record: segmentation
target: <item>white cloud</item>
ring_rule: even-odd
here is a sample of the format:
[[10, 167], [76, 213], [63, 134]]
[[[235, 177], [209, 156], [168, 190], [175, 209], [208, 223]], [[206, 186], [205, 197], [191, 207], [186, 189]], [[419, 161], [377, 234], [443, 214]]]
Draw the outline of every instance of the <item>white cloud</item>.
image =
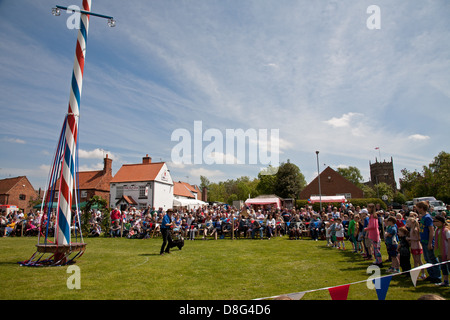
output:
[[26, 142], [24, 140], [16, 138], [4, 138], [3, 140], [7, 142], [19, 144], [26, 144]]
[[417, 134], [413, 134], [408, 137], [408, 139], [416, 141], [424, 141], [430, 139], [430, 137], [425, 135]]
[[194, 177], [205, 176], [209, 179], [224, 177], [225, 175], [226, 174], [222, 171], [218, 170], [213, 170], [200, 167], [201, 168], [194, 168], [189, 171], [189, 175]]
[[359, 113], [349, 112], [350, 113], [343, 114], [340, 118], [334, 117], [328, 120], [324, 121], [327, 124], [335, 128], [341, 128], [350, 126], [355, 119], [356, 117], [361, 116], [363, 115]]
[[82, 159], [104, 159], [108, 154], [108, 158], [113, 159], [114, 161], [115, 157], [111, 152], [98, 148], [96, 148], [96, 149], [88, 151], [87, 150], [79, 149], [79, 158]]
[[212, 152], [208, 155], [204, 155], [205, 159], [202, 160], [206, 163], [229, 164], [242, 164], [233, 154], [214, 151], [216, 152]]

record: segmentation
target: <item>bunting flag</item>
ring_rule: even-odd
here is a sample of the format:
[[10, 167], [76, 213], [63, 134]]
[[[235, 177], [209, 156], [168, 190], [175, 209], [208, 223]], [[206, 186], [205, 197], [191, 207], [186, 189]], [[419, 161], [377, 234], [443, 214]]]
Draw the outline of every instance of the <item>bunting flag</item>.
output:
[[386, 296], [392, 277], [393, 276], [385, 276], [387, 277], [376, 278], [378, 279], [373, 279], [373, 283], [377, 282], [375, 286], [375, 287], [377, 294], [379, 300], [385, 300]]
[[416, 283], [417, 283], [418, 276], [423, 269], [427, 268], [432, 266], [432, 264], [428, 263], [410, 270], [410, 273], [411, 279], [413, 283], [414, 287], [416, 287]]
[[300, 300], [302, 299], [306, 292], [301, 292], [297, 293], [294, 293], [285, 295], [287, 296], [293, 300]]
[[[385, 300], [390, 284], [392, 277], [408, 273], [410, 273], [411, 279], [415, 287], [417, 282], [418, 276], [422, 270], [434, 266], [448, 263], [448, 261], [444, 261], [436, 264], [432, 264], [428, 263], [415, 268], [410, 270], [397, 273], [387, 276], [383, 276], [371, 279], [375, 287], [377, 294], [378, 300]], [[282, 296], [287, 296], [294, 300], [301, 300], [306, 293], [314, 292], [324, 290], [328, 290], [333, 301], [334, 300], [347, 300], [350, 285], [362, 283], [366, 282], [371, 280], [362, 280], [351, 283], [334, 287], [330, 287], [310, 290], [299, 292], [268, 297], [253, 299], [256, 300], [260, 300], [273, 299]]]
[[344, 285], [330, 288], [328, 290], [333, 301], [334, 300], [347, 300], [350, 284], [346, 284], [348, 285]]

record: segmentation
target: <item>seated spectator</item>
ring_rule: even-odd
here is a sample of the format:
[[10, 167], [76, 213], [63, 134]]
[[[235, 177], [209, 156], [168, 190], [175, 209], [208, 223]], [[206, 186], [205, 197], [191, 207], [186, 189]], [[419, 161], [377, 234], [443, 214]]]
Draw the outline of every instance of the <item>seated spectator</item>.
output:
[[28, 220], [27, 220], [25, 228], [25, 235], [28, 236], [37, 236], [38, 232], [38, 228], [34, 225], [32, 220], [30, 219]]
[[120, 237], [120, 233], [121, 229], [119, 222], [120, 222], [117, 218], [111, 228], [111, 236], [114, 237]]
[[215, 226], [213, 221], [212, 220], [211, 216], [208, 215], [208, 216], [205, 221], [205, 226], [203, 232], [203, 239], [207, 239], [205, 238], [209, 235], [214, 235], [216, 240], [217, 240], [217, 234]]
[[269, 213], [267, 218], [265, 222], [267, 223], [265, 224], [266, 230], [266, 234], [268, 239], [270, 240], [273, 235], [274, 230], [276, 225], [276, 223], [275, 219], [271, 213]]
[[259, 220], [258, 219], [254, 219], [252, 222], [251, 230], [251, 238], [254, 239], [255, 233], [258, 232], [260, 233], [260, 239], [263, 239], [263, 228]]

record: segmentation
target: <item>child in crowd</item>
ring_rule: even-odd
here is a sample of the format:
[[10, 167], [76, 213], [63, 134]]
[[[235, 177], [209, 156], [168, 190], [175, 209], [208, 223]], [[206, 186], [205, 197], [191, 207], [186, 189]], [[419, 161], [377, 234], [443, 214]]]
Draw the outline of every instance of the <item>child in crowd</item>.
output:
[[369, 222], [367, 228], [364, 229], [367, 233], [367, 238], [370, 239], [373, 250], [373, 254], [375, 259], [374, 265], [381, 267], [383, 267], [382, 262], [382, 258], [380, 248], [380, 237], [378, 221], [378, 215], [375, 209], [375, 205], [373, 203], [369, 203], [367, 208], [369, 215]]
[[342, 219], [341, 218], [337, 218], [335, 224], [335, 229], [336, 243], [336, 247], [339, 249], [345, 250], [344, 235], [344, 227], [342, 223]]
[[397, 248], [398, 246], [396, 218], [394, 216], [390, 216], [386, 221], [386, 226], [387, 226], [385, 234], [385, 241], [387, 249], [388, 254], [390, 257], [392, 262], [391, 267], [387, 272], [390, 273], [396, 273], [400, 272], [399, 269], [399, 261]]
[[[450, 256], [450, 231], [448, 228], [447, 222], [443, 216], [438, 216], [438, 215], [433, 218], [433, 223], [436, 228], [434, 240], [435, 246], [435, 256], [438, 258], [439, 262], [444, 262], [448, 260]], [[435, 284], [440, 286], [449, 287], [449, 275], [450, 267], [448, 263], [446, 264], [441, 264], [440, 266], [443, 278], [443, 282]]]
[[408, 271], [411, 269], [411, 265], [410, 261], [411, 255], [410, 249], [410, 245], [407, 239], [408, 236], [409, 238], [409, 232], [407, 228], [403, 226], [398, 229], [398, 234], [399, 240], [398, 249], [400, 261], [400, 266], [403, 272]]
[[[422, 265], [422, 261], [421, 257], [423, 253], [422, 246], [420, 240], [420, 227], [418, 219], [414, 215], [410, 215], [410, 216], [407, 220], [406, 224], [409, 231], [409, 237], [406, 238], [410, 243], [410, 248], [414, 263], [414, 267], [418, 267]], [[426, 277], [424, 268], [422, 270], [420, 278], [425, 279]]]
[[332, 245], [331, 240], [331, 231], [330, 222], [326, 221], [325, 224], [325, 235], [327, 243], [327, 247], [331, 246]]
[[359, 215], [357, 214], [350, 216], [352, 217], [349, 223], [348, 229], [348, 233], [349, 239], [352, 244], [354, 254], [355, 253], [357, 253], [357, 244], [356, 239], [358, 232], [358, 225]]
[[330, 231], [330, 235], [331, 239], [332, 247], [336, 247], [336, 231], [335, 229], [336, 225], [336, 221], [333, 219], [331, 219]]

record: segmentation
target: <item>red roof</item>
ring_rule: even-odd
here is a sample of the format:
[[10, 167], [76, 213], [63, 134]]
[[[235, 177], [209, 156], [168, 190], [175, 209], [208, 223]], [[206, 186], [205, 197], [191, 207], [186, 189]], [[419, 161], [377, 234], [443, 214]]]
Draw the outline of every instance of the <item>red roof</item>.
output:
[[174, 182], [174, 186], [173, 193], [175, 195], [182, 196], [195, 199], [195, 197], [193, 193], [191, 191], [192, 186], [189, 185], [189, 184], [182, 182]]
[[[106, 173], [102, 170], [98, 171], [88, 171], [78, 172], [78, 177], [79, 179], [78, 184], [80, 190], [93, 189], [98, 190], [105, 191], [109, 192], [110, 188], [110, 181], [112, 177], [110, 173]], [[55, 186], [55, 190], [59, 190], [59, 179], [56, 180]], [[78, 185], [77, 188], [78, 190]]]
[[130, 182], [153, 181], [155, 180], [158, 174], [165, 163], [163, 161], [158, 163], [152, 163], [130, 164], [124, 164], [115, 175], [111, 182], [111, 183]]
[[6, 194], [18, 183], [23, 179], [27, 177], [24, 176], [18, 176], [20, 177], [8, 178], [0, 180], [0, 194]]

